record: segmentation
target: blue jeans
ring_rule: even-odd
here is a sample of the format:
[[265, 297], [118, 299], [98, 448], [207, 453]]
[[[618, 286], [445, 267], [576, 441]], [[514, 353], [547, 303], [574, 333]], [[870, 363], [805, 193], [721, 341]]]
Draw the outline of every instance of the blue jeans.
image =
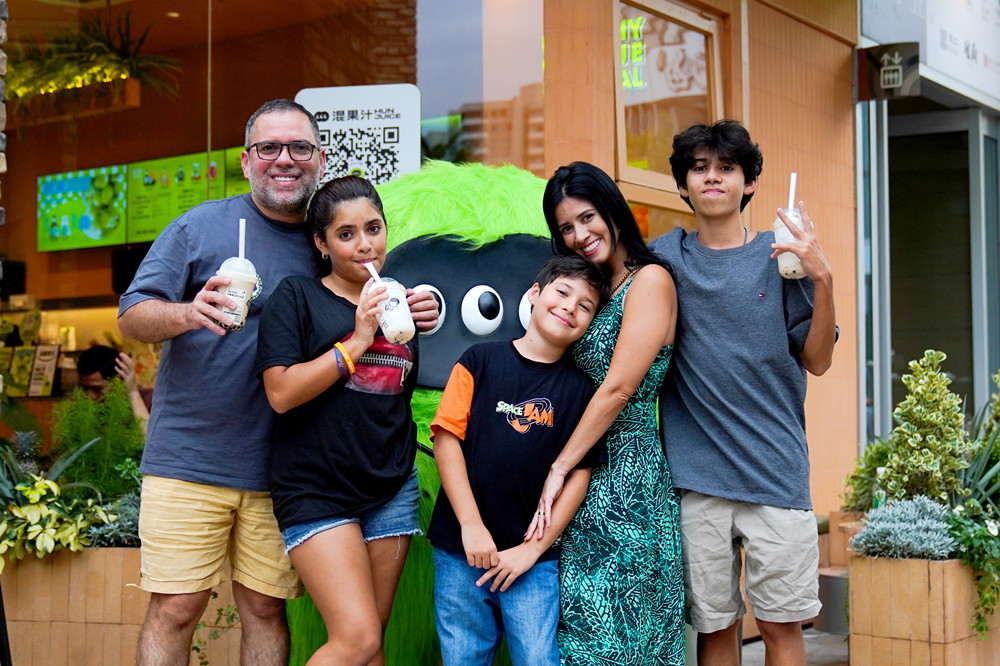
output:
[[486, 571], [469, 565], [464, 555], [456, 555], [435, 548], [434, 555], [435, 583], [435, 613], [444, 666], [491, 666], [497, 648], [505, 632], [513, 666], [559, 666], [559, 656], [556, 638], [559, 610], [558, 560], [537, 562], [505, 591], [490, 592], [491, 581], [478, 588], [475, 583]]

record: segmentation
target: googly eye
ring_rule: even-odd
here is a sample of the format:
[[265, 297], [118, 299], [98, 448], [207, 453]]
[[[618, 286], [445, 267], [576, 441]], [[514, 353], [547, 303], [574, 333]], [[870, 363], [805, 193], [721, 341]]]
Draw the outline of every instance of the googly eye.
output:
[[494, 332], [501, 324], [503, 317], [503, 304], [497, 292], [492, 288], [486, 285], [478, 285], [471, 288], [463, 298], [461, 309], [463, 323], [469, 331], [478, 336], [487, 336]]
[[527, 331], [529, 324], [531, 315], [532, 305], [527, 297], [530, 289], [521, 296], [518, 310], [519, 320], [523, 328]]
[[438, 303], [439, 313], [437, 325], [433, 328], [425, 331], [420, 331], [418, 335], [425, 336], [433, 335], [443, 326], [446, 316], [446, 303], [442, 292], [436, 287], [427, 283], [414, 286], [412, 291], [417, 292], [422, 290], [429, 291]]

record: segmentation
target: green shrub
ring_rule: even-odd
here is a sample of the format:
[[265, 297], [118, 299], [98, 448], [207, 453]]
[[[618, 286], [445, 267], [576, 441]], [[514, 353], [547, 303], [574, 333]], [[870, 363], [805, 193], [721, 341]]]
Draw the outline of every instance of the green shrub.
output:
[[947, 357], [942, 351], [926, 350], [922, 359], [908, 363], [911, 373], [901, 378], [909, 393], [896, 408], [893, 415], [897, 425], [889, 439], [890, 452], [885, 465], [878, 472], [878, 484], [890, 499], [906, 499], [922, 495], [944, 504], [949, 503], [949, 495], [961, 492], [960, 471], [968, 467], [973, 448], [968, 441], [961, 398], [947, 388], [951, 382], [940, 369], [940, 365]]
[[871, 510], [862, 529], [851, 540], [852, 547], [862, 556], [940, 560], [949, 558], [955, 545], [955, 540], [949, 535], [948, 508], [922, 496], [901, 500], [890, 500], [885, 506]]
[[949, 516], [950, 532], [957, 545], [953, 554], [973, 570], [976, 585], [979, 595], [973, 619], [973, 627], [983, 635], [989, 630], [989, 621], [996, 609], [1000, 595], [1000, 520], [990, 507], [983, 508], [977, 501], [970, 499], [963, 505], [951, 511]]
[[887, 463], [891, 448], [890, 444], [882, 438], [877, 438], [866, 446], [861, 456], [857, 458], [855, 470], [847, 478], [845, 482], [846, 489], [842, 496], [844, 510], [862, 513], [866, 512], [874, 506], [874, 496], [879, 468], [884, 467]]
[[144, 443], [143, 430], [132, 409], [125, 384], [118, 378], [110, 379], [102, 400], [93, 400], [79, 388], [53, 408], [52, 435], [62, 454], [75, 452], [86, 442], [98, 438], [98, 442], [82, 455], [73, 468], [73, 478], [86, 481], [97, 489], [103, 501], [108, 502], [118, 499], [135, 488], [135, 480], [123, 477], [115, 468], [130, 458], [140, 458]]

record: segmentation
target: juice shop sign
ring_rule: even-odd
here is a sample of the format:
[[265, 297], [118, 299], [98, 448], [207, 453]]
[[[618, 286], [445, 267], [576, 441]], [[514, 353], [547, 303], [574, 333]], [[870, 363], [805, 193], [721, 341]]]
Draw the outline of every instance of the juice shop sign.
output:
[[622, 19], [620, 24], [621, 42], [622, 81], [624, 90], [636, 88], [644, 88], [647, 84], [644, 76], [645, 46], [642, 36], [645, 18], [639, 17]]

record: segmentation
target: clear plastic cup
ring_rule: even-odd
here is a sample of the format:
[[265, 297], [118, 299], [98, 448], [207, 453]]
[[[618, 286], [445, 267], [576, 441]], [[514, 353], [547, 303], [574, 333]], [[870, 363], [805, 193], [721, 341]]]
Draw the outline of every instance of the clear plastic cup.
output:
[[[791, 252], [783, 252], [777, 256], [778, 269], [781, 276], [787, 279], [802, 279], [805, 274], [798, 256]], [[791, 243], [797, 240], [786, 226], [780, 217], [777, 217], [773, 224], [775, 243]], [[803, 224], [800, 212], [797, 208], [782, 209], [792, 223], [803, 229]]]
[[254, 265], [248, 259], [237, 257], [231, 257], [223, 262], [216, 274], [230, 279], [229, 285], [221, 285], [215, 290], [221, 294], [237, 301], [237, 308], [231, 308], [225, 305], [221, 307], [222, 313], [233, 317], [233, 324], [219, 324], [228, 331], [239, 331], [245, 326], [250, 302], [257, 285], [257, 277]]
[[376, 315], [383, 334], [390, 343], [397, 344], [404, 344], [413, 338], [415, 331], [414, 323], [407, 303], [405, 286], [391, 278], [381, 277], [380, 281], [387, 291], [387, 296], [382, 302], [382, 310]]

